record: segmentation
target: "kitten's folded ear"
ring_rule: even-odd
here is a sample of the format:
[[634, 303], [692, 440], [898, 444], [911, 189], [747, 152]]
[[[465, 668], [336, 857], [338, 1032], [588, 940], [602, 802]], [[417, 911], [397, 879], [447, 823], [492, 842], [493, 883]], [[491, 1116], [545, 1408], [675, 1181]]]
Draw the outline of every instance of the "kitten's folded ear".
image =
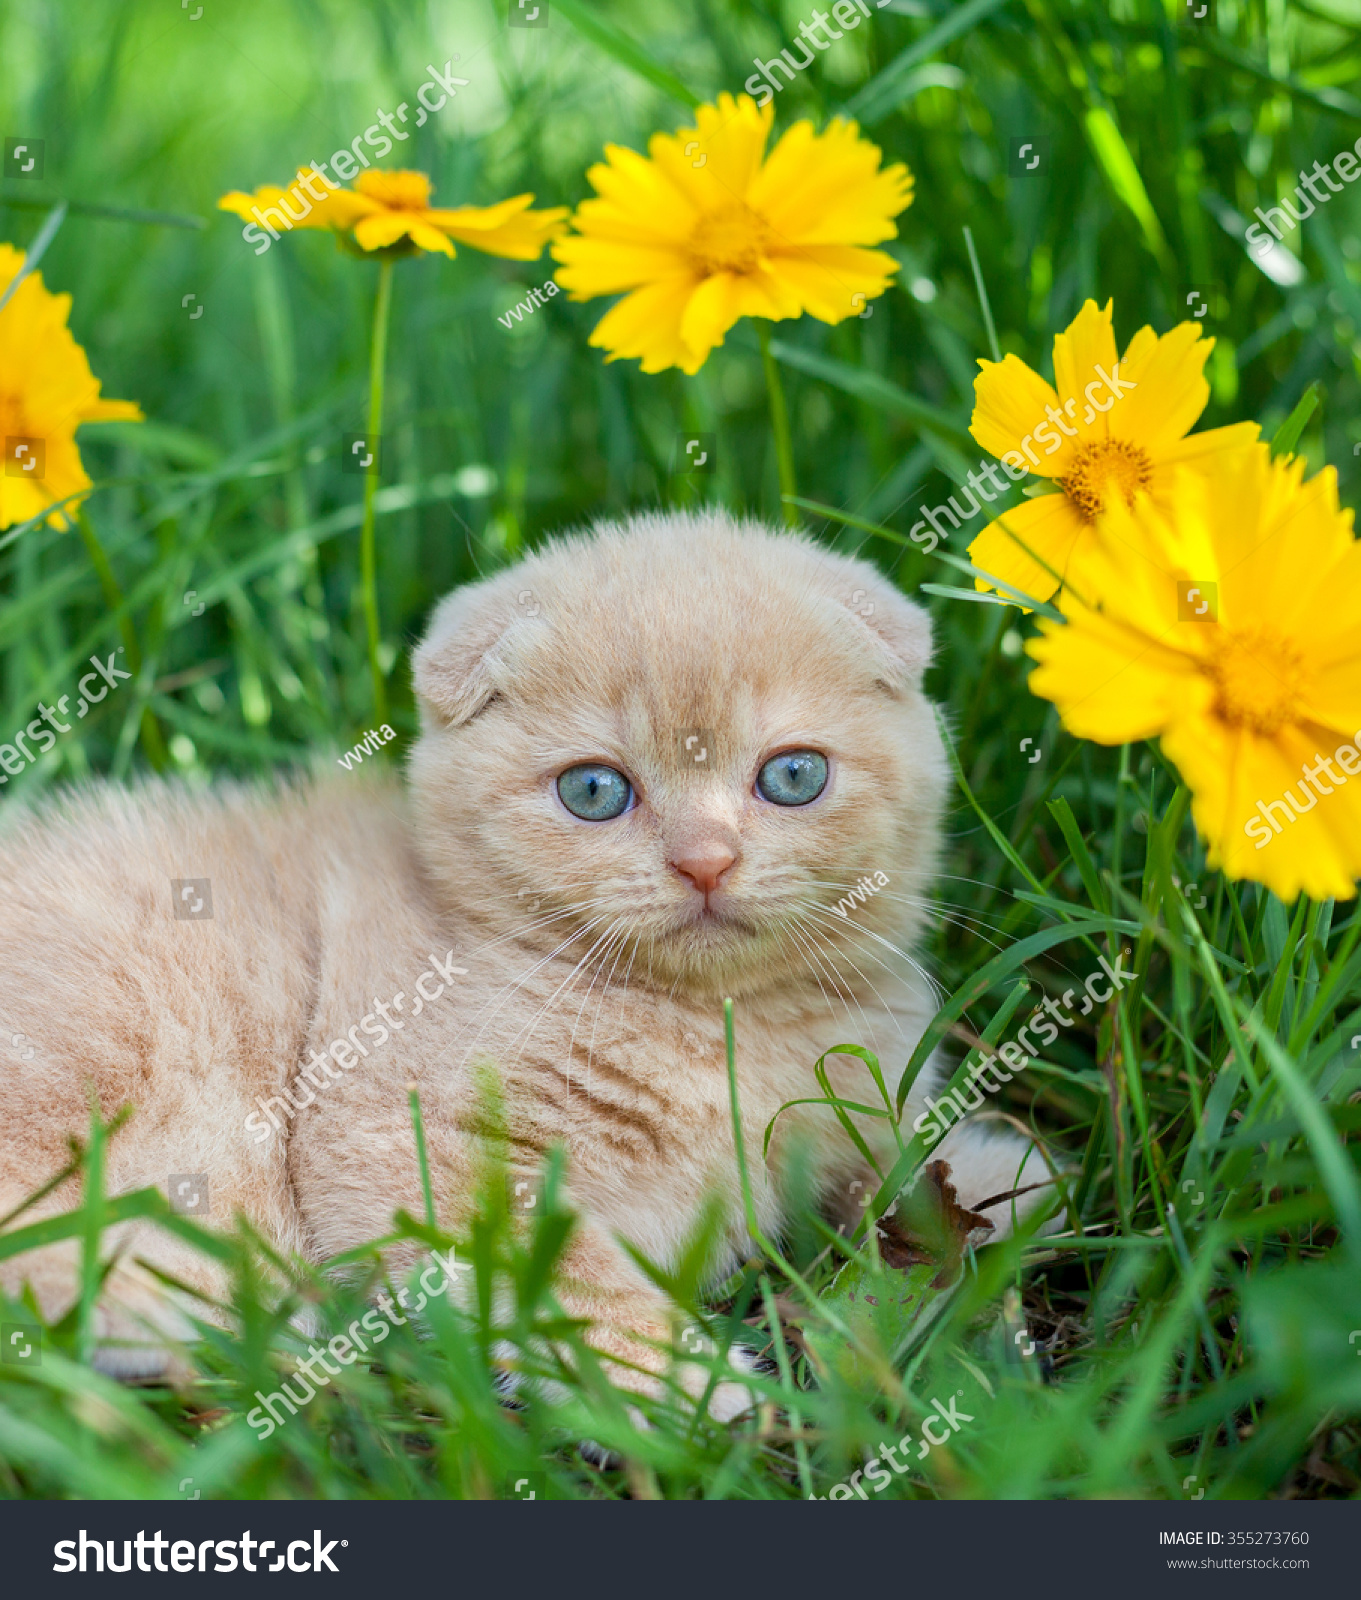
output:
[[511, 585], [498, 577], [454, 591], [436, 608], [425, 638], [412, 657], [413, 682], [423, 711], [432, 723], [453, 726], [463, 725], [483, 710], [496, 692], [498, 656], [507, 636], [520, 622]]
[[884, 684], [894, 694], [919, 691], [932, 655], [932, 622], [926, 610], [906, 598], [900, 591], [866, 563], [846, 561], [846, 574], [839, 574], [834, 590], [836, 597], [866, 630], [882, 662]]

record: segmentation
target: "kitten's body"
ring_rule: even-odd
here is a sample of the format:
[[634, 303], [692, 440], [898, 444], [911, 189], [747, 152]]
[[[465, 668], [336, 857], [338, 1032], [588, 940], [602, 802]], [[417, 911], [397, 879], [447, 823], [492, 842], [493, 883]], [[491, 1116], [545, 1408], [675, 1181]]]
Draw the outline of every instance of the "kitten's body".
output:
[[[422, 1208], [406, 1089], [419, 1085], [439, 1215], [462, 1214], [480, 1157], [479, 1064], [498, 1068], [515, 1171], [528, 1181], [553, 1142], [567, 1145], [569, 1197], [581, 1213], [562, 1296], [569, 1311], [599, 1320], [601, 1348], [658, 1366], [629, 1333], [666, 1341], [672, 1312], [615, 1241], [620, 1234], [658, 1261], [674, 1261], [707, 1192], [724, 1196], [730, 1259], [745, 1243], [724, 1057], [722, 996], [735, 997], [739, 1088], [761, 1225], [780, 1232], [787, 1153], [801, 1137], [825, 1201], [845, 1207], [864, 1165], [828, 1111], [802, 1106], [780, 1117], [768, 1167], [760, 1155], [763, 1130], [784, 1103], [817, 1094], [810, 1067], [826, 1049], [849, 1040], [875, 1051], [892, 1083], [934, 1008], [906, 953], [920, 923], [945, 784], [940, 742], [918, 684], [930, 649], [925, 619], [869, 569], [797, 541], [713, 518], [647, 523], [555, 549], [445, 602], [415, 663], [427, 729], [412, 758], [412, 803], [391, 782], [346, 774], [271, 790], [102, 789], [23, 823], [0, 839], [0, 1044], [23, 1033], [34, 1056], [5, 1061], [0, 1129], [0, 1215], [64, 1163], [67, 1134], [83, 1130], [91, 1079], [106, 1117], [128, 1100], [137, 1113], [109, 1150], [111, 1192], [206, 1174], [214, 1223], [241, 1209], [283, 1246], [319, 1259], [385, 1233], [395, 1207]], [[1011, 1189], [1027, 1152], [1024, 1142], [965, 1128], [941, 1142], [967, 1204]], [[583, 823], [556, 799], [555, 773], [586, 760], [608, 761], [632, 779], [639, 804], [611, 822]], [[828, 753], [828, 792], [808, 807], [776, 808], [751, 789], [766, 752], [799, 745]], [[110, 1341], [177, 1325], [151, 1281], [128, 1265], [112, 1279], [101, 1314]], [[5, 1289], [29, 1277], [49, 1314], [74, 1296], [73, 1245], [0, 1263]], [[141, 1229], [124, 1249], [208, 1289], [203, 1259], [157, 1230]], [[210, 879], [212, 919], [175, 918], [171, 879]], [[828, 1062], [833, 1084], [851, 1100], [876, 1099], [864, 1066], [844, 1056]], [[105, 1354], [114, 1371], [154, 1367], [163, 1359], [148, 1347]], [[834, 908], [866, 873], [888, 883], [844, 916]], [[884, 1123], [862, 1118], [871, 1149], [893, 1149]], [[705, 893], [705, 852], [733, 861]], [[23, 1220], [73, 1204], [70, 1183]], [[346, 1038], [330, 1070], [306, 1064]], [[744, 1393], [733, 1385], [716, 1408], [738, 1409]]]

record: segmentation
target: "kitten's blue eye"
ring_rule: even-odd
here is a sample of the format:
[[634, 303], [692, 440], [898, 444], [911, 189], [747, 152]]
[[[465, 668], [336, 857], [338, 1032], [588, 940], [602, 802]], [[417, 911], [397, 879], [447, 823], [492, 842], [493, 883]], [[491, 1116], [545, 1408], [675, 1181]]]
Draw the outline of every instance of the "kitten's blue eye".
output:
[[810, 750], [792, 750], [774, 756], [762, 766], [757, 778], [757, 790], [766, 799], [776, 804], [787, 806], [807, 805], [821, 794], [827, 783], [828, 768], [825, 756]]
[[631, 785], [621, 773], [607, 766], [596, 764], [583, 764], [566, 769], [557, 779], [557, 791], [563, 803], [570, 812], [583, 820], [602, 821], [613, 819], [628, 809], [633, 795]]

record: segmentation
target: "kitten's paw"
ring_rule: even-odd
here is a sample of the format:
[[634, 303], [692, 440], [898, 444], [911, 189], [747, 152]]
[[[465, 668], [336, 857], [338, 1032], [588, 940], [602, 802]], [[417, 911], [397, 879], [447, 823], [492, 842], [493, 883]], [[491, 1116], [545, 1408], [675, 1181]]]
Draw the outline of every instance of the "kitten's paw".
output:
[[725, 1380], [717, 1384], [709, 1399], [707, 1412], [716, 1422], [727, 1423], [746, 1413], [753, 1411], [758, 1403], [758, 1396], [743, 1384]]
[[[707, 1414], [716, 1422], [727, 1423], [748, 1412], [753, 1411], [758, 1403], [758, 1396], [743, 1383], [730, 1379], [721, 1379], [713, 1388], [706, 1405]], [[683, 1366], [677, 1375], [683, 1389], [696, 1403], [702, 1399], [711, 1377], [709, 1369], [694, 1365]], [[756, 1371], [756, 1357], [746, 1347], [732, 1346], [727, 1353], [728, 1365], [740, 1372], [747, 1373]]]

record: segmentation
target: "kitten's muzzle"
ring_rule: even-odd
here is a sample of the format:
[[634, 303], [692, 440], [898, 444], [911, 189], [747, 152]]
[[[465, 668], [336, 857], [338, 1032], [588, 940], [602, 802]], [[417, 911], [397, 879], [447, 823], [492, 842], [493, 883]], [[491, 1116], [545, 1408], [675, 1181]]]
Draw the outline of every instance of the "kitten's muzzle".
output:
[[680, 854], [668, 864], [678, 875], [685, 879], [705, 898], [705, 910], [709, 909], [709, 898], [718, 888], [723, 877], [736, 863], [737, 855], [722, 843], [711, 842]]

